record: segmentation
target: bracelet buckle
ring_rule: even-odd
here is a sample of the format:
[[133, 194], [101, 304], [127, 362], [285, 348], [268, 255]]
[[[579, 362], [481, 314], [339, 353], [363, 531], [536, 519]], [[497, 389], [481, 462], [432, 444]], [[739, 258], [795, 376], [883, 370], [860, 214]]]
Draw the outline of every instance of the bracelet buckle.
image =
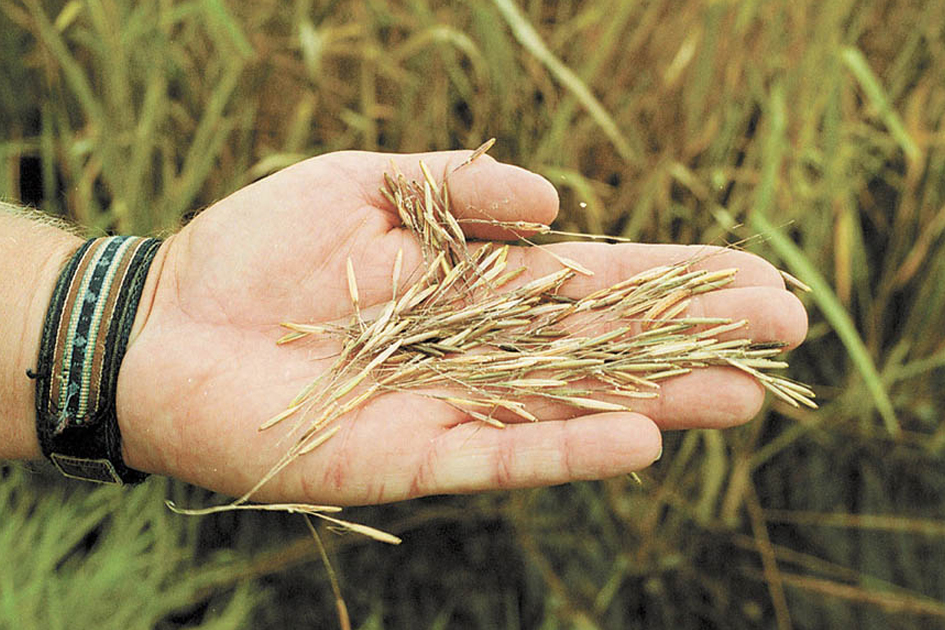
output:
[[99, 483], [122, 486], [124, 482], [118, 474], [112, 462], [105, 458], [85, 458], [55, 453], [51, 453], [49, 458], [58, 470], [66, 477]]

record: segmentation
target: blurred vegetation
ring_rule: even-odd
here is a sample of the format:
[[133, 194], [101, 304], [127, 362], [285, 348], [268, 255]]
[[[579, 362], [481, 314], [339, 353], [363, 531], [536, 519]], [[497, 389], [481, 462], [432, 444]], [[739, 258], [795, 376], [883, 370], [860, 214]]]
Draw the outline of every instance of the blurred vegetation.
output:
[[[244, 628], [254, 604], [261, 598], [251, 581], [232, 582], [233, 554], [227, 550], [199, 551], [199, 523], [182, 523], [162, 505], [169, 483], [163, 479], [128, 491], [114, 488], [96, 491], [50, 478], [43, 481], [26, 479], [24, 470], [13, 469], [0, 473], [0, 547], [3, 551], [4, 570], [0, 573], [0, 627], [49, 629], [82, 628], [150, 629], [156, 627], [180, 627], [172, 622], [198, 614], [205, 620], [200, 628], [218, 630]], [[222, 581], [228, 588], [218, 588]]]
[[[406, 540], [399, 548], [331, 534], [325, 536], [356, 628], [945, 628], [945, 238], [945, 2], [938, 0], [751, 1], [495, 0], [313, 1], [133, 0], [0, 0], [0, 196], [33, 204], [87, 226], [91, 232], [153, 233], [171, 231], [195, 211], [256, 179], [309, 155], [347, 148], [393, 151], [470, 148], [495, 135], [494, 156], [543, 173], [563, 196], [559, 227], [664, 242], [730, 242], [762, 232], [749, 246], [812, 285], [810, 340], [790, 357], [793, 375], [816, 386], [823, 409], [810, 413], [771, 403], [757, 420], [740, 429], [668, 435], [663, 459], [636, 482], [620, 479], [533, 491], [441, 498], [349, 511], [348, 516], [396, 532]], [[158, 479], [128, 493], [80, 488], [7, 469], [0, 481], [0, 628], [135, 627], [267, 628], [330, 627], [336, 622], [330, 587], [302, 522], [277, 516], [223, 515], [198, 521], [166, 513], [160, 499], [171, 495], [206, 500], [197, 490]]]

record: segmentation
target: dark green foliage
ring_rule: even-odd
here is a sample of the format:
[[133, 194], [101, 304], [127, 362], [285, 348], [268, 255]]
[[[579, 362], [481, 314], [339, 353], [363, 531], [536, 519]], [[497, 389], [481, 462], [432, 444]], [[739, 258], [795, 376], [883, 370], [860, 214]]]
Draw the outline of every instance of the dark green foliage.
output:
[[257, 600], [259, 587], [247, 580], [232, 581], [239, 564], [239, 556], [228, 550], [200, 551], [198, 544], [198, 524], [183, 522], [165, 509], [162, 501], [170, 486], [158, 478], [132, 490], [106, 489], [93, 490], [85, 484], [30, 474], [20, 467], [0, 467], [0, 547], [3, 551], [3, 570], [0, 574], [0, 628], [21, 629], [87, 628], [135, 629], [193, 627], [225, 630], [245, 627]]

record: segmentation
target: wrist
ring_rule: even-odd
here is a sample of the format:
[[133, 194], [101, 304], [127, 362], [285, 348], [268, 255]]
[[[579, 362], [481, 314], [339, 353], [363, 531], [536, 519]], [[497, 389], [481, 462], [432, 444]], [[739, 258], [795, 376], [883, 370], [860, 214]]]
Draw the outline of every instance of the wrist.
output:
[[165, 262], [173, 237], [162, 242], [150, 266], [140, 299], [120, 371], [116, 391], [116, 415], [122, 439], [122, 456], [126, 465], [141, 472], [163, 474], [166, 468], [160, 461], [161, 448], [156, 447], [162, 437], [153, 433], [152, 428], [156, 423], [152, 422], [146, 407], [147, 396], [142, 395], [144, 388], [149, 387], [148, 368], [152, 364], [141, 348], [141, 338], [150, 321]]

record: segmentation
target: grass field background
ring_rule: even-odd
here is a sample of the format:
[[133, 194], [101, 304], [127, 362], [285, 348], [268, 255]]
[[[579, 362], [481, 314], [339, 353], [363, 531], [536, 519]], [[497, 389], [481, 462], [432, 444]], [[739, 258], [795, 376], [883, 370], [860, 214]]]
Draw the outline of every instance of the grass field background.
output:
[[[350, 536], [324, 536], [356, 628], [945, 628], [945, 101], [945, 3], [941, 0], [654, 1], [590, 0], [350, 1], [0, 0], [0, 198], [31, 204], [84, 225], [92, 233], [166, 233], [213, 201], [304, 157], [340, 149], [400, 151], [470, 148], [496, 136], [495, 156], [545, 174], [562, 193], [561, 229], [607, 233], [650, 242], [729, 242], [762, 233], [747, 245], [815, 288], [803, 297], [812, 315], [809, 341], [790, 356], [792, 376], [815, 386], [822, 405], [815, 413], [772, 403], [745, 428], [667, 434], [663, 459], [636, 482], [620, 479], [532, 491], [438, 498], [347, 511], [350, 518], [398, 533], [406, 542], [395, 548]], [[220, 515], [197, 520], [168, 513], [162, 500], [206, 504], [211, 494], [158, 478], [129, 492], [89, 488], [5, 466], [0, 477], [0, 628], [284, 628], [336, 626], [333, 598], [324, 569], [298, 516]]]

